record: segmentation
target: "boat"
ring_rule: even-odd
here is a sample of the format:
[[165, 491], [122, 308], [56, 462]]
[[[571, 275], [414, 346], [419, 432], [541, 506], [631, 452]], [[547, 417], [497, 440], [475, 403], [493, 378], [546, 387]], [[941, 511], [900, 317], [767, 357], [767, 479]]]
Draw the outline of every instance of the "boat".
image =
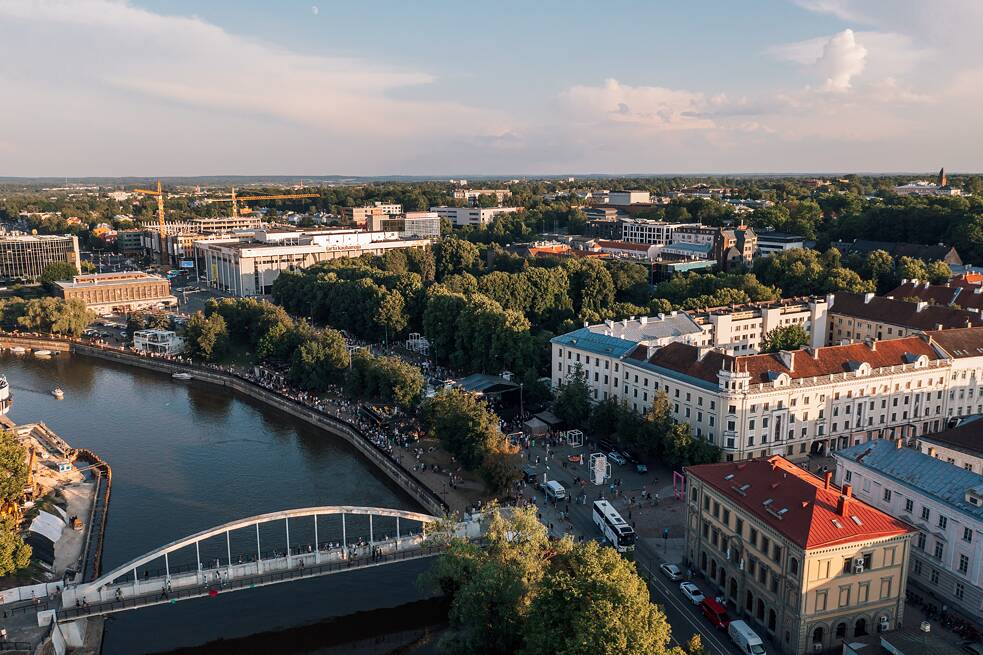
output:
[[193, 376], [189, 373], [183, 372], [177, 372], [172, 374], [172, 379], [185, 381], [192, 380]]
[[12, 398], [9, 384], [5, 376], [0, 375], [0, 415], [3, 415], [7, 414], [12, 403]]
[[40, 358], [44, 358], [52, 356], [52, 351], [44, 349], [34, 350], [34, 356]]
[[19, 355], [25, 354], [27, 352], [25, 348], [20, 346], [14, 346], [9, 349], [12, 354]]
[[51, 393], [55, 398], [60, 400], [64, 398], [64, 394], [63, 390], [59, 387], [57, 387], [51, 391]]

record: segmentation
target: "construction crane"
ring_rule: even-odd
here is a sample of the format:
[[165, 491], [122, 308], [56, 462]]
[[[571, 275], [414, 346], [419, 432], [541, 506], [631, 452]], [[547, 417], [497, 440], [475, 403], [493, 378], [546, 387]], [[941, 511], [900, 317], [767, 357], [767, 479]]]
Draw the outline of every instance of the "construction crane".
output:
[[214, 199], [210, 202], [232, 202], [232, 216], [235, 218], [239, 216], [239, 201], [268, 200], [288, 199], [311, 198], [319, 198], [320, 194], [291, 194], [271, 195], [249, 196], [237, 196], [235, 188], [233, 186], [230, 198]]
[[159, 179], [156, 185], [156, 190], [140, 189], [141, 188], [134, 189], [134, 192], [142, 194], [156, 197], [158, 213], [158, 228], [160, 243], [160, 254], [162, 263], [168, 263], [165, 239], [166, 235], [164, 193]]

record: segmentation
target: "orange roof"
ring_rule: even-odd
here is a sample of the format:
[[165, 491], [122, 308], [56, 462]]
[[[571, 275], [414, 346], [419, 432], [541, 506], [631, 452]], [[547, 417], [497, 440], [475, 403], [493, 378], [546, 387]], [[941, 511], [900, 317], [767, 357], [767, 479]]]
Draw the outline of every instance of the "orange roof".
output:
[[[843, 514], [837, 511], [842, 489], [830, 484], [827, 488], [824, 481], [782, 457], [777, 455], [769, 458], [686, 467], [686, 472], [709, 485], [726, 498], [804, 549], [814, 549], [915, 532], [913, 527], [853, 497], [848, 500]], [[849, 485], [845, 485], [842, 493], [846, 493]]]

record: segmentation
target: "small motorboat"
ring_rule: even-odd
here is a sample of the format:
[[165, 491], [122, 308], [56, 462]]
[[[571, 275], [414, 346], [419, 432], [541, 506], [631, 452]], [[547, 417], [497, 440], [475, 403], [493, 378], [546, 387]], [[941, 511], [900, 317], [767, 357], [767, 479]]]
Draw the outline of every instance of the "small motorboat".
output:
[[20, 346], [14, 346], [10, 348], [10, 352], [13, 354], [18, 355], [22, 355], [26, 353], [27, 352], [25, 348]]
[[64, 394], [63, 390], [59, 387], [57, 387], [51, 391], [51, 393], [56, 399], [60, 400], [64, 398]]
[[172, 379], [186, 381], [192, 380], [193, 376], [189, 373], [183, 372], [177, 372], [172, 374]]
[[34, 356], [38, 358], [46, 358], [52, 356], [52, 351], [44, 349], [34, 350]]

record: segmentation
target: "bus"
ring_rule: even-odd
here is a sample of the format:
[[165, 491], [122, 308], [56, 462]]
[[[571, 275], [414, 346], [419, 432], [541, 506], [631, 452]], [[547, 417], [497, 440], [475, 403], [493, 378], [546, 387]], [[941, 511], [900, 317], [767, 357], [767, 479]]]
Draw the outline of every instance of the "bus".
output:
[[593, 503], [593, 519], [607, 541], [620, 553], [635, 551], [636, 532], [607, 500], [598, 500]]

